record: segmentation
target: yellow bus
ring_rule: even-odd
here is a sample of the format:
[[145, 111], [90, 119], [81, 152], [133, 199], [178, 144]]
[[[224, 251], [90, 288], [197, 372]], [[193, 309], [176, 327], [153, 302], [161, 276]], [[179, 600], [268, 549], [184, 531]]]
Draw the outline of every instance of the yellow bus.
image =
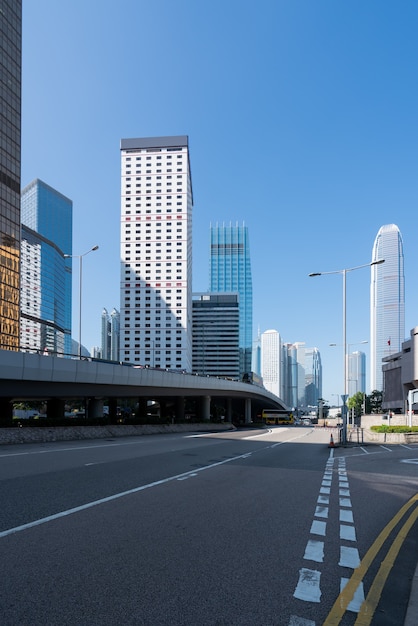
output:
[[264, 409], [262, 412], [262, 422], [268, 425], [294, 425], [294, 417], [292, 412], [286, 410], [272, 409]]

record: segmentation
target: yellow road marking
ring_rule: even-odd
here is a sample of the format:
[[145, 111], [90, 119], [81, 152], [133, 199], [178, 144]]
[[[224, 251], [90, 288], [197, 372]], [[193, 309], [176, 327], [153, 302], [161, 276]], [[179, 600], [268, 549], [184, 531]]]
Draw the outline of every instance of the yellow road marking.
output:
[[394, 562], [405, 539], [412, 526], [418, 518], [418, 507], [412, 513], [401, 529], [393, 543], [386, 557], [382, 563], [366, 598], [361, 607], [356, 621], [354, 626], [369, 626], [375, 610], [379, 601], [384, 585], [394, 564]]
[[402, 518], [407, 512], [418, 500], [418, 492], [405, 504], [386, 526], [381, 532], [369, 549], [360, 564], [354, 571], [348, 582], [337, 598], [332, 608], [322, 626], [338, 626], [348, 606], [351, 601], [358, 586], [362, 581], [370, 566], [389, 535]]

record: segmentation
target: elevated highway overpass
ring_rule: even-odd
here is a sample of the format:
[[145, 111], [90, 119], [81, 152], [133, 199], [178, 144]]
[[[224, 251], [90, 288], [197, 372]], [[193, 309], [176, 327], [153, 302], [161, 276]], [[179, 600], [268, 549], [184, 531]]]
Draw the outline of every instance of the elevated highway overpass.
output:
[[181, 421], [185, 418], [186, 404], [192, 402], [198, 419], [209, 420], [214, 403], [223, 408], [226, 421], [237, 419], [247, 423], [254, 421], [263, 408], [288, 409], [282, 400], [261, 386], [220, 378], [176, 372], [84, 358], [70, 359], [45, 355], [1, 350], [0, 355], [0, 421], [11, 421], [13, 402], [34, 400], [46, 402], [48, 417], [63, 417], [66, 402], [82, 398], [88, 414], [91, 418], [102, 417], [104, 401], [109, 404], [111, 418], [115, 417], [117, 403], [122, 399], [136, 399], [139, 416], [146, 416], [148, 401], [159, 402], [161, 415], [175, 421]]

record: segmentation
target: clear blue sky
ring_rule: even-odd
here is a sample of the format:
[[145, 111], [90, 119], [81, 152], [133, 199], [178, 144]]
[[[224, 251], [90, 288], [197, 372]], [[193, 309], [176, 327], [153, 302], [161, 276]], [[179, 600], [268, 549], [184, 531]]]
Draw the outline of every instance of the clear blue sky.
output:
[[[323, 365], [323, 397], [333, 403], [343, 391], [342, 326], [342, 275], [308, 278], [309, 272], [338, 270], [371, 262], [372, 244], [381, 225], [396, 223], [404, 239], [406, 300], [406, 336], [418, 322], [417, 255], [418, 153], [418, 1], [356, 0], [341, 3], [334, 0], [212, 0], [206, 3], [199, 0], [75, 0], [66, 3], [55, 0], [23, 0], [22, 186], [37, 177], [73, 200], [73, 254], [81, 254], [97, 243], [101, 248], [83, 260], [83, 344], [89, 348], [100, 343], [100, 318], [103, 307], [119, 309], [120, 195], [120, 138], [185, 134], [189, 136], [194, 199], [193, 244], [193, 290], [204, 291], [208, 288], [210, 222], [243, 222], [249, 227], [254, 297], [254, 332], [277, 328], [285, 342], [302, 341], [320, 349]], [[369, 340], [369, 269], [347, 274], [347, 343]], [[73, 336], [78, 337], [78, 276], [74, 261]], [[368, 356], [368, 344], [351, 348], [364, 350]]]

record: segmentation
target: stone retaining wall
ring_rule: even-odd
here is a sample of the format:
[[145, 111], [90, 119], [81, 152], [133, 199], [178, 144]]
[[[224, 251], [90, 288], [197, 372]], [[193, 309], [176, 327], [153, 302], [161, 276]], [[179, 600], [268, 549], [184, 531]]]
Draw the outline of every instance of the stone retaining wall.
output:
[[0, 428], [0, 444], [37, 443], [93, 439], [112, 439], [118, 437], [140, 436], [147, 435], [176, 433], [226, 431], [235, 429], [231, 424], [198, 423], [200, 424], [146, 425], [119, 425], [97, 426], [51, 427], [33, 427]]

